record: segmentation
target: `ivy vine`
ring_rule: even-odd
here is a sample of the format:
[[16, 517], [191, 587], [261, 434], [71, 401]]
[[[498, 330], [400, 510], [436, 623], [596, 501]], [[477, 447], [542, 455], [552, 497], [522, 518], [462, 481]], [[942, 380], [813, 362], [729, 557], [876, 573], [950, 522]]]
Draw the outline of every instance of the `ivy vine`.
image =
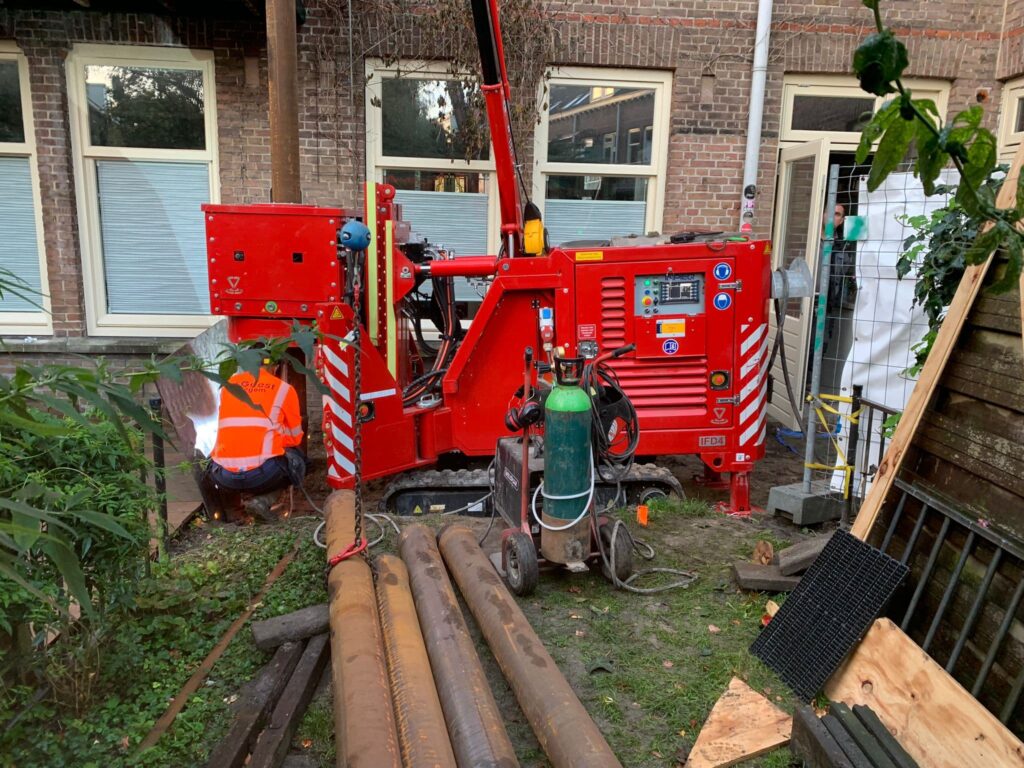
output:
[[[1007, 269], [991, 288], [997, 292], [1007, 291], [1018, 283], [1024, 258], [1024, 234], [1018, 228], [1024, 215], [1024, 174], [1020, 175], [1014, 207], [998, 208], [995, 201], [1000, 182], [992, 176], [997, 164], [997, 142], [993, 134], [982, 126], [983, 110], [979, 104], [960, 112], [949, 122], [942, 124], [935, 102], [928, 99], [916, 99], [900, 79], [909, 62], [906, 47], [883, 22], [879, 0], [861, 0], [873, 13], [876, 29], [854, 52], [853, 68], [863, 90], [881, 97], [892, 95], [863, 130], [856, 158], [858, 163], [864, 163], [877, 143], [867, 182], [868, 189], [874, 191], [914, 148], [913, 170], [929, 197], [941, 190], [937, 183], [943, 168], [952, 162], [960, 176], [954, 200], [966, 217], [976, 225], [974, 237], [963, 254], [965, 265], [982, 264], [996, 249], [1001, 249], [1007, 257]], [[947, 292], [954, 278], [955, 271], [946, 271], [941, 281], [941, 289]]]

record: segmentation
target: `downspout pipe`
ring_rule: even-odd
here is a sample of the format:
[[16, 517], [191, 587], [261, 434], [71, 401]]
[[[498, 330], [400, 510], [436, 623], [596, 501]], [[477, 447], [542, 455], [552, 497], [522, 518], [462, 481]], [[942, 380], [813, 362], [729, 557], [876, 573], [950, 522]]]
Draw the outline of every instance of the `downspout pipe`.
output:
[[757, 179], [765, 97], [765, 91], [772, 16], [773, 0], [759, 0], [752, 71], [746, 148], [740, 207], [740, 230], [744, 233], [751, 233], [753, 229], [755, 203], [757, 192]]

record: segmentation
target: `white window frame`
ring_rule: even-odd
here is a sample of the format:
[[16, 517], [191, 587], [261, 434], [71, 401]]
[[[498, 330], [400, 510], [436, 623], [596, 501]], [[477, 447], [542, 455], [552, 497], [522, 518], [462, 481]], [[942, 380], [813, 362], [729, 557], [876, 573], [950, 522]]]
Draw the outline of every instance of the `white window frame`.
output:
[[542, 110], [535, 132], [534, 152], [533, 199], [543, 213], [546, 190], [546, 178], [550, 175], [641, 177], [648, 179], [645, 215], [645, 228], [647, 232], [662, 231], [669, 138], [672, 79], [672, 72], [657, 70], [639, 70], [568, 66], [549, 68], [538, 95], [538, 104], [547, 104], [551, 85], [577, 85], [593, 87], [640, 88], [654, 91], [653, 122], [653, 136], [659, 139], [653, 143], [650, 164], [551, 162], [547, 160], [549, 125], [549, 114], [546, 108]]
[[[485, 192], [488, 196], [487, 233], [486, 243], [496, 250], [500, 238], [499, 205], [492, 146], [488, 141], [488, 156], [486, 160], [457, 158], [421, 158], [385, 155], [383, 151], [383, 114], [382, 102], [382, 80], [409, 77], [477, 82], [474, 74], [454, 75], [446, 63], [437, 61], [405, 60], [388, 64], [379, 59], [367, 59], [366, 64], [365, 120], [366, 124], [366, 179], [383, 184], [385, 170], [421, 170], [440, 173], [476, 172], [483, 175]], [[483, 254], [455, 254], [460, 255], [487, 255]]]
[[[855, 150], [860, 140], [860, 132], [849, 132], [794, 130], [790, 128], [796, 95], [874, 99], [874, 112], [893, 96], [873, 97], [861, 89], [856, 78], [840, 75], [794, 75], [785, 75], [784, 81], [780, 128], [780, 148], [827, 137], [834, 150]], [[935, 103], [941, 117], [945, 121], [950, 87], [949, 81], [912, 78], [902, 81], [912, 92], [913, 98], [931, 98]]]
[[1014, 121], [1017, 115], [1018, 108], [1024, 109], [1024, 76], [1004, 83], [1001, 98], [999, 144], [1001, 159], [1010, 160], [1019, 146], [1024, 140], [1024, 131], [1014, 131]]
[[[214, 324], [220, 318], [211, 314], [182, 315], [114, 314], [108, 312], [102, 251], [98, 189], [95, 160], [110, 159], [149, 161], [188, 161], [207, 164], [209, 169], [210, 203], [219, 203], [220, 197], [214, 61], [213, 52], [182, 48], [118, 45], [76, 44], [67, 58], [66, 71], [70, 122], [85, 296], [88, 335], [146, 337], [191, 337]], [[89, 65], [202, 70], [204, 80], [205, 150], [92, 146], [86, 94], [85, 68]], [[198, 209], [194, 214], [200, 222], [203, 214]]]
[[41, 187], [38, 172], [38, 163], [29, 75], [27, 58], [13, 41], [0, 40], [0, 60], [17, 62], [24, 132], [24, 142], [0, 142], [0, 156], [27, 157], [29, 161], [36, 231], [36, 237], [42, 296], [32, 298], [44, 309], [33, 311], [11, 312], [0, 312], [0, 334], [7, 335], [34, 334], [51, 335], [53, 331], [41, 199]]

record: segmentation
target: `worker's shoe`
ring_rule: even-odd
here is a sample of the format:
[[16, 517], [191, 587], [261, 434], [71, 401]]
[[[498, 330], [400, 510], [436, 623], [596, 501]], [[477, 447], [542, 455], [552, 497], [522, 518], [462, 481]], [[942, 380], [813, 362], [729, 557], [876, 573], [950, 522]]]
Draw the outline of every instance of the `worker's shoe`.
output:
[[279, 494], [276, 492], [271, 493], [245, 497], [242, 503], [245, 510], [249, 513], [264, 521], [270, 522], [277, 520], [277, 516], [272, 513], [272, 508]]

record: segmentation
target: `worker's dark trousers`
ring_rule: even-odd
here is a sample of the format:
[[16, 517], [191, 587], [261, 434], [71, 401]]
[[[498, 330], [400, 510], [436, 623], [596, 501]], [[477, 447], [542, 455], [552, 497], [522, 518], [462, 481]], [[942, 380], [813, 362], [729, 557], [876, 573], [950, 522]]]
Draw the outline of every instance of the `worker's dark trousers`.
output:
[[283, 456], [274, 457], [255, 469], [238, 472], [227, 470], [215, 462], [210, 463], [208, 471], [209, 479], [216, 485], [229, 490], [240, 491], [258, 495], [267, 493], [291, 485], [301, 485], [310, 461], [298, 448], [288, 448]]

